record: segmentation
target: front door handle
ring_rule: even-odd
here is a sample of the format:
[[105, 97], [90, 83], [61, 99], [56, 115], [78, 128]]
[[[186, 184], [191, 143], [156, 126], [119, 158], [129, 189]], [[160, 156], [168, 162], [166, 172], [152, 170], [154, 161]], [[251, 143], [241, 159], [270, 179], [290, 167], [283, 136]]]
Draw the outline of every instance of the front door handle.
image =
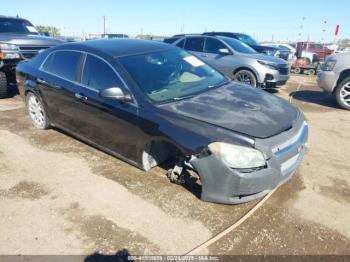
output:
[[45, 84], [46, 86], [47, 82], [46, 81], [40, 78], [37, 78], [37, 82], [41, 84]]
[[88, 99], [87, 97], [82, 94], [78, 93], [75, 93], [75, 97], [80, 100], [85, 101]]
[[204, 54], [203, 54], [200, 56], [206, 58], [208, 56]]

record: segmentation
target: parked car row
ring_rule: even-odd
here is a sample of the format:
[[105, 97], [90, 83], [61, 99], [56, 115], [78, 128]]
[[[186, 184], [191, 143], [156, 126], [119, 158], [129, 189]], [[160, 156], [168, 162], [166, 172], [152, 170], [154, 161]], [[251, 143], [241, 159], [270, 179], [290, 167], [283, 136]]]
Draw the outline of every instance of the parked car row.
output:
[[[38, 41], [53, 40], [39, 36], [27, 21], [19, 18], [7, 18], [9, 22], [3, 22], [4, 28], [20, 20], [21, 32], [12, 45], [13, 52], [1, 52], [1, 62], [14, 58], [10, 73], [16, 65], [16, 79], [20, 94], [24, 101], [32, 123], [37, 129], [58, 128], [98, 148], [146, 171], [168, 160], [173, 160], [173, 168], [167, 173], [171, 181], [180, 184], [184, 183], [185, 170], [190, 169], [198, 174], [202, 186], [201, 199], [206, 201], [233, 204], [245, 202], [261, 197], [290, 179], [302, 161], [308, 136], [308, 125], [301, 111], [283, 99], [253, 87], [277, 86], [286, 82], [289, 77], [288, 63], [279, 57], [261, 54], [245, 43], [233, 37], [214, 35], [177, 35], [171, 45], [155, 41], [128, 39], [107, 39], [70, 43], [54, 42], [61, 44], [51, 47], [37, 44], [36, 55], [21, 62], [27, 41], [34, 38]], [[341, 80], [341, 99], [348, 101], [348, 90], [347, 78], [341, 72], [337, 82]], [[327, 60], [324, 70], [330, 72], [342, 64], [338, 58]], [[17, 38], [24, 39], [21, 43]]]

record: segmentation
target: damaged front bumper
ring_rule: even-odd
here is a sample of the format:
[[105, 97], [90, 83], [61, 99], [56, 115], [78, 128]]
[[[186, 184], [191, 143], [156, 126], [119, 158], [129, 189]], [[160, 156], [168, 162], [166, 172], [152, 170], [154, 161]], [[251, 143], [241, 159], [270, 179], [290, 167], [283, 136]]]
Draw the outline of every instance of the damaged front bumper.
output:
[[267, 194], [272, 190], [290, 179], [300, 164], [304, 156], [305, 148], [308, 136], [308, 127], [302, 114], [298, 121], [293, 128], [274, 137], [265, 139], [256, 139], [255, 143], [255, 147], [265, 153], [267, 158], [267, 165], [265, 168], [247, 171], [243, 172], [239, 170], [231, 168], [224, 164], [214, 153], [201, 158], [193, 158], [190, 163], [196, 170], [201, 178], [202, 188], [201, 199], [204, 201], [228, 204], [237, 204], [247, 202], [261, 197]]

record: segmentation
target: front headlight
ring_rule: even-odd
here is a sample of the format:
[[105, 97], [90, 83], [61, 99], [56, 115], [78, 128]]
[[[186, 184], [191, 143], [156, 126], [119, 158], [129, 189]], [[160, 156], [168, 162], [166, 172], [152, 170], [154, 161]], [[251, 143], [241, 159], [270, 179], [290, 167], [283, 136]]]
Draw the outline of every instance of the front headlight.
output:
[[19, 47], [13, 44], [4, 43], [0, 43], [0, 59], [17, 59], [21, 58], [19, 51]]
[[228, 166], [231, 168], [243, 169], [252, 168], [262, 167], [266, 165], [266, 162], [263, 153], [258, 150], [251, 148], [226, 143], [216, 142], [209, 145], [209, 150], [213, 153], [219, 158]]
[[19, 52], [19, 47], [15, 45], [12, 44], [0, 43], [0, 59], [20, 59], [21, 57], [20, 53]]
[[13, 51], [19, 51], [19, 47], [17, 45], [4, 43], [0, 43], [0, 49], [3, 51], [8, 51], [6, 50]]
[[278, 65], [275, 63], [268, 62], [266, 61], [258, 60], [258, 64], [259, 63], [264, 66], [270, 69], [277, 70], [278, 70]]
[[324, 64], [322, 70], [325, 71], [332, 71], [334, 68], [337, 62], [336, 60], [327, 60]]

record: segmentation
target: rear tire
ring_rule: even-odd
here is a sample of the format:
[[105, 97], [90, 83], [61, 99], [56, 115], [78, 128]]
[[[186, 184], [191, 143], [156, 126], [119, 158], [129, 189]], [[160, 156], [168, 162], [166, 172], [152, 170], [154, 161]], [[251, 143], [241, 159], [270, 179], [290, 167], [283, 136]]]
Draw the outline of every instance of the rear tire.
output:
[[29, 91], [26, 95], [26, 105], [28, 113], [35, 128], [42, 129], [42, 130], [47, 129], [50, 127], [50, 123], [46, 113], [45, 109], [41, 100], [37, 95]]
[[248, 70], [243, 69], [238, 71], [234, 74], [234, 79], [239, 82], [250, 85], [254, 87], [257, 87], [257, 79], [253, 72], [252, 72]]
[[0, 72], [0, 98], [6, 98], [8, 94], [8, 83], [6, 75], [4, 72]]
[[343, 109], [350, 110], [350, 77], [348, 77], [338, 84], [335, 90], [335, 93], [337, 102]]

